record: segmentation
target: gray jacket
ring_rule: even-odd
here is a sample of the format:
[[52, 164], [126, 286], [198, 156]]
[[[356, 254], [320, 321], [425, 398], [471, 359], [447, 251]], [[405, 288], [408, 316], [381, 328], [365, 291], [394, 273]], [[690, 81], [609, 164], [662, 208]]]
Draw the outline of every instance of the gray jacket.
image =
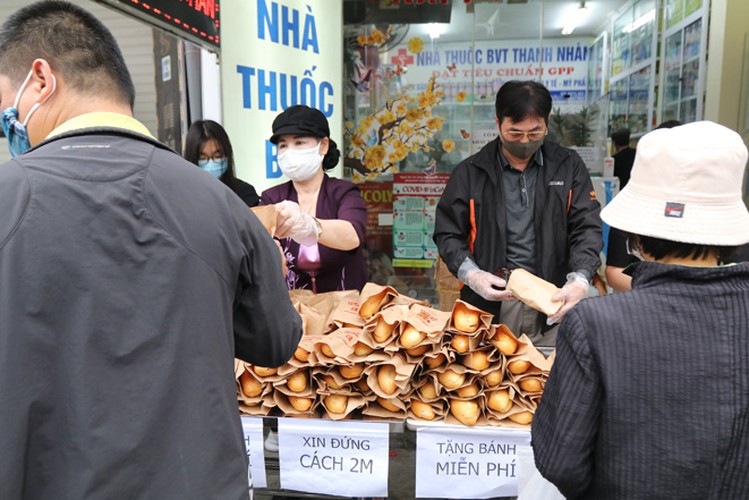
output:
[[155, 141], [135, 133], [114, 129], [83, 129], [50, 140], [0, 167], [0, 499], [233, 499], [248, 498], [247, 465], [237, 406], [233, 357], [266, 366], [279, 366], [291, 357], [301, 335], [301, 321], [290, 302], [281, 272], [279, 251], [259, 221], [230, 189]]

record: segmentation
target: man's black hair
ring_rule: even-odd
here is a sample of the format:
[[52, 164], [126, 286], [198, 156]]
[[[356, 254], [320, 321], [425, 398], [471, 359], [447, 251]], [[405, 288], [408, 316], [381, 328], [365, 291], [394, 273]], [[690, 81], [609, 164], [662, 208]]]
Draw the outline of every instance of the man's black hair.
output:
[[629, 145], [630, 141], [630, 130], [627, 128], [620, 128], [612, 133], [611, 136], [612, 141], [616, 146], [621, 147], [625, 147]]
[[497, 92], [495, 104], [496, 115], [501, 125], [504, 118], [508, 118], [514, 122], [518, 122], [528, 117], [541, 117], [547, 125], [552, 108], [552, 98], [547, 88], [539, 82], [512, 80], [503, 84]]
[[53, 0], [48, 0], [28, 5], [15, 13], [0, 27], [0, 73], [8, 77], [12, 83], [19, 85], [27, 75], [35, 59], [45, 59], [50, 65], [52, 70], [61, 74], [70, 87], [82, 93], [112, 97], [133, 106], [135, 97], [134, 85], [117, 42], [109, 30], [95, 17], [87, 11], [68, 2]]

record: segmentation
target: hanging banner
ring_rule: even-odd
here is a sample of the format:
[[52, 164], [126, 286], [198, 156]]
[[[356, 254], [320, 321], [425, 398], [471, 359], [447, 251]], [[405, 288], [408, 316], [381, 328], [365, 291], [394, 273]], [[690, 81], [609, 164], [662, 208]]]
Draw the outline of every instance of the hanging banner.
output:
[[245, 447], [249, 463], [248, 473], [251, 488], [263, 488], [267, 487], [267, 481], [265, 471], [265, 467], [263, 445], [263, 419], [259, 418], [242, 416], [241, 418], [244, 436]]
[[322, 420], [299, 420], [278, 418], [280, 483], [282, 489], [347, 497], [388, 497], [389, 448], [389, 427], [388, 423], [330, 421]]
[[393, 178], [393, 267], [408, 267], [431, 268], [434, 264], [438, 254], [437, 248], [432, 238], [434, 229], [436, 206], [451, 174], [436, 174], [430, 175], [423, 174], [397, 173]]
[[[342, 83], [343, 63], [342, 42], [342, 0], [327, 0], [323, 2], [310, 2], [302, 0], [224, 0], [222, 4], [221, 27], [222, 41], [221, 64], [224, 125], [233, 145], [237, 175], [254, 186], [258, 192], [285, 181], [275, 160], [276, 148], [268, 139], [272, 134], [272, 122], [279, 113], [292, 105], [303, 104], [321, 110], [329, 121], [333, 140], [342, 148]], [[340, 170], [336, 169], [331, 173], [340, 176]]]
[[417, 430], [416, 469], [416, 498], [427, 498], [477, 499], [516, 496], [518, 489], [517, 451], [519, 447], [530, 445], [530, 431], [492, 428], [470, 428], [450, 427], [448, 428], [422, 428]]
[[541, 48], [537, 40], [498, 40], [476, 41], [473, 48], [470, 43], [441, 43], [430, 45], [419, 38], [408, 40], [408, 44], [397, 46], [390, 51], [387, 62], [400, 77], [402, 84], [413, 84], [419, 90], [425, 87], [430, 76], [435, 76], [444, 88], [446, 102], [472, 102], [482, 101], [493, 102], [497, 91], [503, 82], [511, 80], [540, 80], [551, 92], [555, 107], [566, 104], [585, 105], [587, 84], [589, 39], [545, 39]]

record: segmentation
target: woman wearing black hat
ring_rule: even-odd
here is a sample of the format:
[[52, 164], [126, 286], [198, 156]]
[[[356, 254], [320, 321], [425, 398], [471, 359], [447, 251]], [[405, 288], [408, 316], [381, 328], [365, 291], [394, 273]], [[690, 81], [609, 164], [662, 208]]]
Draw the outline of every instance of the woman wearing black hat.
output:
[[340, 290], [361, 289], [367, 280], [367, 272], [362, 250], [367, 219], [366, 206], [356, 185], [348, 181], [329, 177], [324, 171], [334, 168], [341, 154], [330, 135], [328, 122], [323, 113], [316, 109], [301, 105], [289, 107], [273, 121], [273, 134], [270, 140], [278, 147], [277, 159], [279, 167], [290, 181], [264, 191], [261, 196], [261, 205], [275, 204], [278, 213], [275, 237], [281, 239], [281, 246], [287, 260], [287, 286], [291, 289], [309, 289], [317, 293]]

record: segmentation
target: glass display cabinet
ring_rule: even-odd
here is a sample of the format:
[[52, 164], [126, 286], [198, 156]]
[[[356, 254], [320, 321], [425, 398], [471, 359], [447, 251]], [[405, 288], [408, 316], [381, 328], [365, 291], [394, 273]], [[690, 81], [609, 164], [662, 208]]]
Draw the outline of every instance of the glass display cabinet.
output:
[[664, 18], [664, 28], [662, 42], [662, 80], [660, 94], [658, 116], [659, 122], [670, 120], [679, 120], [685, 123], [703, 119], [704, 89], [706, 62], [707, 26], [709, 2], [705, 0], [666, 0]]
[[657, 24], [658, 0], [637, 0], [629, 3], [617, 14], [612, 23], [612, 40], [609, 115], [610, 132], [622, 127], [629, 127], [632, 136], [636, 137], [643, 134], [652, 128], [655, 115], [655, 85], [657, 65], [657, 48], [658, 36]]

